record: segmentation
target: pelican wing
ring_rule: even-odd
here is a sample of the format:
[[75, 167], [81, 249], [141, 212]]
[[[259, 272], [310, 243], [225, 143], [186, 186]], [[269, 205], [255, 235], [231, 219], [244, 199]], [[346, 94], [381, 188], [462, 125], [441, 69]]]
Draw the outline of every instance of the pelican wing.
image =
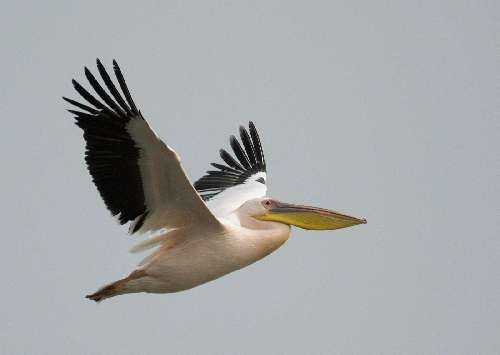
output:
[[89, 70], [85, 67], [85, 75], [98, 97], [98, 99], [73, 79], [73, 87], [88, 102], [84, 104], [71, 99], [63, 98], [80, 110], [68, 110], [75, 115], [76, 124], [83, 129], [86, 146], [85, 160], [89, 171], [97, 188], [107, 207], [122, 225], [131, 222], [129, 229], [130, 233], [152, 231], [164, 228], [177, 228], [201, 223], [205, 226], [219, 226], [219, 222], [209, 210], [189, 181], [181, 165], [177, 154], [156, 136], [135, 105], [118, 64], [113, 60], [113, 69], [123, 96], [114, 84], [101, 62], [97, 59], [97, 68], [108, 91], [103, 88]]
[[244, 127], [240, 126], [240, 134], [241, 144], [234, 135], [230, 137], [230, 145], [233, 151], [234, 157], [224, 149], [220, 149], [220, 156], [226, 164], [212, 163], [211, 165], [218, 170], [210, 170], [201, 178], [195, 182], [194, 186], [215, 216], [222, 217], [232, 212], [248, 200], [265, 196], [267, 188], [266, 185], [266, 164], [260, 138], [254, 124], [250, 121], [248, 130]]

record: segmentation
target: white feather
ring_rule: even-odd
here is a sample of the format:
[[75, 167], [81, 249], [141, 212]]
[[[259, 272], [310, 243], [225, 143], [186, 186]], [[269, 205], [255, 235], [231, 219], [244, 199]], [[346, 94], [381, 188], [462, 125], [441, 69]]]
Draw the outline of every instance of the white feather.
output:
[[267, 189], [266, 185], [256, 180], [262, 177], [266, 180], [266, 172], [259, 172], [249, 177], [243, 184], [241, 184], [228, 188], [215, 196], [206, 203], [211, 212], [217, 217], [224, 217], [230, 214], [238, 208], [244, 203], [249, 200], [265, 196]]

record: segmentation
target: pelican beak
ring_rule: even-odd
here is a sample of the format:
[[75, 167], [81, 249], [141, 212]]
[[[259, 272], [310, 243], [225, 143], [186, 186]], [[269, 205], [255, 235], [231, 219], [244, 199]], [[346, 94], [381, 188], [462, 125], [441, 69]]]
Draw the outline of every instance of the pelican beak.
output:
[[260, 220], [278, 222], [299, 227], [304, 229], [313, 230], [333, 230], [367, 223], [366, 219], [361, 219], [325, 209], [315, 207], [290, 204], [279, 202], [275, 202], [276, 206], [272, 208], [266, 213], [255, 217]]

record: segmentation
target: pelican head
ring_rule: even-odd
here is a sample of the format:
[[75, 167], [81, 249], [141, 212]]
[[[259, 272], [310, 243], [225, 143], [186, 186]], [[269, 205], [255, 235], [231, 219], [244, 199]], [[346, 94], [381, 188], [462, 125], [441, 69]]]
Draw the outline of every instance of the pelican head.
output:
[[303, 229], [314, 230], [331, 230], [344, 228], [360, 224], [365, 224], [368, 222], [363, 218], [358, 218], [330, 210], [316, 207], [286, 203], [267, 197], [248, 201], [247, 211], [251, 213], [253, 218], [262, 221], [269, 221], [276, 222], [288, 225], [293, 225]]

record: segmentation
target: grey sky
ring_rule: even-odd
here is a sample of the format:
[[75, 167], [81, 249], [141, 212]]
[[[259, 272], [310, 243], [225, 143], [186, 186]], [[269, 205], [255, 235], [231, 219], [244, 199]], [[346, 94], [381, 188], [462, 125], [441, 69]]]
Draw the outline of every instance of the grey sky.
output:
[[[0, 315], [0, 353], [5, 354], [293, 354], [472, 354], [500, 353], [500, 146], [499, 63], [500, 5], [496, 1], [388, 2], [245, 2], [83, 2], [53, 1], [50, 5], [40, 2], [4, 3], [0, 17], [2, 80], [0, 87], [1, 141], [1, 209], [3, 233], [0, 264], [3, 275]], [[158, 134], [178, 152], [191, 179], [197, 179], [240, 125], [252, 119], [260, 130], [268, 164], [270, 195], [286, 201], [312, 204], [367, 217], [368, 225], [332, 232], [293, 231], [291, 239], [273, 255], [246, 269], [180, 294], [123, 296], [97, 305], [82, 296], [130, 271], [143, 256], [129, 254], [127, 250], [139, 240], [114, 223], [92, 184], [83, 163], [83, 140], [60, 96], [76, 97], [69, 80], [83, 78], [83, 66], [94, 68], [97, 56], [110, 68], [112, 58], [118, 59], [138, 105]]]

